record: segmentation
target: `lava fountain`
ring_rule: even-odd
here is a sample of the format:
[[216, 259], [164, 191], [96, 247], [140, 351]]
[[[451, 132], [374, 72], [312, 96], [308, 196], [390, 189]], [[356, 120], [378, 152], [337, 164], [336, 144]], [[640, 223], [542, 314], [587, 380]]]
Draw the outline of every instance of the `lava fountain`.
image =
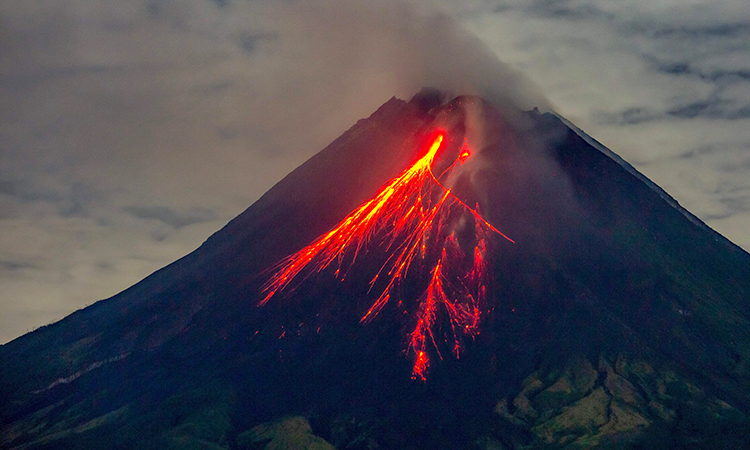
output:
[[[480, 215], [478, 204], [473, 208], [456, 196], [443, 182], [472, 155], [465, 141], [454, 161], [437, 177], [433, 172], [433, 164], [445, 141], [445, 132], [438, 130], [421, 156], [411, 166], [382, 186], [374, 197], [360, 205], [333, 228], [302, 249], [277, 263], [273, 274], [263, 286], [264, 296], [258, 306], [264, 305], [284, 289], [292, 289], [290, 282], [320, 272], [334, 264], [336, 277], [342, 280], [361, 252], [368, 252], [368, 244], [374, 239], [380, 239], [378, 249], [385, 248], [388, 258], [369, 282], [371, 292], [380, 278], [385, 278], [384, 287], [360, 320], [365, 323], [373, 319], [390, 300], [400, 298], [400, 288], [410, 271], [427, 270], [426, 285], [410, 317], [414, 328], [409, 334], [407, 351], [414, 359], [412, 378], [425, 381], [430, 362], [427, 350], [431, 344], [442, 359], [436, 340], [437, 329], [443, 324], [450, 324], [447, 334], [452, 340], [452, 351], [458, 359], [463, 335], [473, 338], [479, 331], [480, 316], [484, 310], [488, 274], [485, 265], [490, 234], [495, 234], [514, 242]], [[470, 239], [456, 237], [459, 225], [471, 228]]]

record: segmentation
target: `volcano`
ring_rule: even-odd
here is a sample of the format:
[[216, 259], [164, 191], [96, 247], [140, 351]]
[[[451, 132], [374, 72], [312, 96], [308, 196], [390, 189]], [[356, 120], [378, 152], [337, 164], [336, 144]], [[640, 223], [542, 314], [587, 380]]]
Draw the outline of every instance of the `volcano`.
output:
[[551, 113], [517, 111], [470, 95], [447, 100], [438, 91], [424, 90], [408, 101], [393, 98], [298, 168], [193, 252], [116, 295], [0, 347], [0, 448], [411, 449], [743, 448], [750, 440], [750, 255], [702, 223], [633, 167], [564, 119]]

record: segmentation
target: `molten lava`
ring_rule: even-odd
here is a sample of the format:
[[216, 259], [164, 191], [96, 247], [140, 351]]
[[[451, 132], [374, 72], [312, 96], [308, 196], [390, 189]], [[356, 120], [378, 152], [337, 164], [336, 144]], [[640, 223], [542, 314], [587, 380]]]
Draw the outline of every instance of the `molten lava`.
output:
[[[392, 298], [399, 296], [399, 289], [413, 264], [417, 262], [420, 270], [429, 269], [429, 283], [418, 300], [412, 318], [415, 327], [409, 335], [408, 352], [414, 355], [413, 378], [424, 381], [429, 365], [428, 348], [430, 343], [442, 359], [435, 337], [436, 331], [440, 326], [449, 324], [454, 354], [458, 359], [462, 334], [474, 337], [477, 333], [486, 290], [487, 273], [485, 269], [488, 237], [490, 230], [513, 242], [483, 218], [476, 209], [469, 207], [440, 182], [472, 154], [467, 144], [462, 145], [455, 161], [437, 177], [432, 172], [433, 164], [444, 140], [444, 133], [438, 133], [423, 156], [398, 176], [383, 186], [374, 197], [359, 206], [330, 231], [317, 238], [314, 242], [279, 262], [275, 272], [263, 287], [265, 295], [258, 305], [263, 305], [285, 288], [304, 271], [319, 273], [336, 261], [335, 276], [343, 278], [342, 267], [346, 261], [350, 268], [371, 239], [378, 237], [390, 256], [370, 281], [370, 290], [374, 288], [383, 276], [387, 282], [380, 294], [360, 320], [366, 322], [375, 317]], [[459, 240], [456, 236], [459, 222], [466, 223], [465, 217], [474, 222], [471, 238]], [[470, 251], [462, 251], [462, 247], [472, 246]]]

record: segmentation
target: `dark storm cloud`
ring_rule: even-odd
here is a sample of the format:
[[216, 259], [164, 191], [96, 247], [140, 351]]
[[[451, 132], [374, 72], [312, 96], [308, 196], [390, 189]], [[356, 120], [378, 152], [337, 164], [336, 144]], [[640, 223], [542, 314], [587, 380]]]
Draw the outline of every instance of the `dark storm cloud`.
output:
[[16, 191], [16, 184], [11, 181], [4, 180], [0, 180], [0, 195], [15, 195]]
[[717, 99], [697, 101], [668, 110], [666, 114], [679, 118], [688, 118], [705, 117], [717, 119], [731, 120], [744, 119], [750, 118], [750, 104], [746, 105], [738, 105], [733, 101]]
[[[45, 177], [41, 174], [35, 180], [23, 179], [0, 180], [0, 195], [4, 195], [16, 202], [19, 207], [23, 207], [24, 204], [43, 203], [51, 205], [61, 217], [86, 217], [93, 206], [104, 201], [102, 194], [92, 187], [80, 182], [56, 182], [53, 177]], [[5, 218], [13, 216], [13, 211], [9, 210], [5, 212]]]
[[676, 156], [681, 159], [686, 159], [699, 157], [714, 154], [720, 151], [720, 149], [716, 147], [707, 146], [703, 146], [695, 149], [690, 150]]
[[73, 183], [58, 210], [61, 217], [88, 217], [91, 209], [96, 202], [101, 202], [102, 200], [99, 194], [93, 189], [82, 183]]
[[0, 272], [13, 272], [30, 269], [35, 270], [41, 269], [41, 267], [32, 263], [21, 261], [0, 261]]
[[257, 50], [259, 45], [261, 45], [265, 42], [274, 40], [279, 39], [279, 34], [267, 32], [268, 33], [242, 34], [239, 39], [239, 45], [242, 50], [249, 54], [253, 53]]
[[695, 77], [705, 81], [716, 82], [735, 82], [750, 81], [750, 69], [746, 70], [709, 70], [705, 71], [699, 70], [693, 67], [687, 62], [655, 62], [654, 66], [656, 70], [665, 74]]
[[655, 68], [659, 71], [669, 75], [683, 75], [687, 74], [690, 75], [694, 73], [689, 64], [685, 62], [678, 62], [676, 63], [661, 63]]
[[657, 38], [667, 37], [672, 38], [688, 38], [693, 39], [718, 38], [745, 38], [750, 37], [750, 23], [746, 22], [728, 23], [705, 26], [698, 26], [694, 27], [686, 26], [673, 27], [669, 26], [663, 28], [652, 30], [652, 35]]
[[736, 213], [742, 212], [746, 212], [750, 211], [750, 194], [746, 194], [741, 196], [733, 197], [723, 198], [719, 201], [729, 210], [729, 212], [726, 217], [728, 217]]
[[33, 185], [27, 182], [21, 181], [5, 181], [0, 184], [0, 192], [13, 197], [21, 202], [35, 202], [39, 201], [56, 203], [64, 200], [65, 196], [63, 192], [53, 187], [38, 185]]
[[195, 209], [184, 212], [179, 212], [165, 206], [132, 206], [124, 208], [124, 211], [140, 219], [152, 219], [160, 221], [176, 229], [193, 224], [215, 220], [216, 216], [215, 212], [207, 209]]
[[585, 20], [597, 17], [604, 17], [607, 15], [594, 4], [570, 0], [533, 0], [524, 10], [528, 13], [542, 17], [566, 20]]
[[71, 78], [83, 75], [107, 75], [111, 73], [124, 70], [124, 67], [97, 65], [83, 66], [61, 67], [33, 72], [27, 72], [4, 77], [0, 79], [0, 85], [15, 89], [20, 89], [40, 83], [58, 79]]
[[594, 18], [600, 18], [610, 16], [606, 12], [599, 7], [595, 2], [583, 2], [574, 0], [491, 0], [487, 3], [489, 3], [491, 10], [496, 13], [519, 12], [529, 16], [559, 20], [588, 20]]
[[603, 111], [598, 113], [596, 119], [597, 123], [612, 125], [633, 125], [662, 119], [664, 117], [663, 113], [654, 110], [649, 107], [632, 107], [616, 112]]
[[[705, 117], [717, 119], [734, 120], [750, 118], [750, 96], [736, 98], [731, 91], [741, 88], [750, 93], [750, 66], [746, 69], [724, 69], [712, 67], [701, 68], [695, 67], [701, 63], [692, 64], [687, 62], [667, 62], [655, 60], [647, 56], [647, 60], [651, 61], [651, 66], [660, 73], [672, 76], [697, 79], [713, 86], [713, 91], [708, 98], [693, 101], [672, 107], [658, 114], [650, 110], [648, 114], [640, 114], [645, 111], [638, 108], [635, 114], [628, 114], [632, 111], [626, 111], [622, 113], [623, 123], [637, 123], [642, 120], [652, 120], [670, 116], [680, 118], [688, 118]], [[635, 122], [627, 121], [628, 115], [634, 115]]]
[[700, 74], [701, 78], [708, 80], [715, 81], [739, 81], [747, 82], [750, 81], [750, 69], [745, 70], [718, 70], [704, 74]]
[[742, 173], [750, 170], [750, 145], [746, 145], [740, 150], [743, 150], [743, 158], [728, 165], [720, 166], [723, 171], [730, 173], [734, 173], [738, 172]]
[[738, 120], [750, 118], [750, 104], [739, 104], [734, 101], [715, 98], [706, 100], [700, 100], [668, 109], [664, 111], [657, 111], [648, 107], [633, 107], [617, 112], [600, 112], [596, 119], [598, 123], [610, 125], [633, 125], [655, 121], [662, 121], [669, 118], [690, 119], [701, 117], [722, 120]]

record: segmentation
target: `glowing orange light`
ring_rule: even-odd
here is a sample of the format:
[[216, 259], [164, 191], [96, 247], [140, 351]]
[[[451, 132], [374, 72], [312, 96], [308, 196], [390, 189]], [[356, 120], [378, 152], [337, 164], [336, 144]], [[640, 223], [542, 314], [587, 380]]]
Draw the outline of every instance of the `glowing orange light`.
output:
[[[485, 268], [486, 239], [489, 231], [493, 231], [510, 240], [481, 216], [476, 208], [471, 208], [446, 188], [432, 172], [432, 166], [445, 137], [439, 132], [423, 156], [398, 176], [384, 185], [373, 198], [360, 205], [331, 230], [304, 248], [280, 261], [276, 271], [264, 285], [264, 297], [258, 304], [262, 306], [290, 284], [305, 268], [310, 267], [309, 272], [321, 272], [335, 261], [338, 265], [334, 275], [341, 277], [342, 264], [346, 258], [351, 266], [370, 239], [382, 232], [388, 237], [382, 242], [389, 254], [388, 259], [370, 281], [370, 289], [374, 287], [381, 276], [387, 277], [387, 282], [381, 293], [360, 320], [366, 322], [375, 317], [398, 291], [412, 264], [418, 259], [421, 267], [432, 266], [429, 284], [419, 300], [413, 318], [416, 326], [409, 336], [408, 351], [414, 354], [413, 378], [425, 381], [429, 365], [428, 342], [440, 355], [433, 331], [439, 327], [438, 316], [443, 311], [449, 324], [454, 343], [453, 352], [458, 358], [460, 346], [460, 333], [473, 337], [478, 331], [480, 305], [484, 298], [486, 273]], [[469, 270], [462, 270], [462, 250], [449, 225], [449, 214], [453, 205], [457, 205], [474, 218], [475, 236], [472, 253], [473, 261]], [[454, 169], [457, 163], [462, 163], [472, 154], [465, 143], [459, 150], [458, 158], [442, 173], [441, 177]], [[399, 300], [399, 308], [404, 304]]]
[[471, 153], [467, 142], [465, 140], [464, 143], [461, 147], [460, 149], [460, 153], [458, 157], [458, 161], [460, 161], [462, 165], [468, 157], [469, 157]]
[[412, 379], [418, 379], [424, 382], [426, 379], [425, 375], [429, 364], [429, 360], [426, 353], [423, 351], [417, 352], [417, 354], [412, 375]]

